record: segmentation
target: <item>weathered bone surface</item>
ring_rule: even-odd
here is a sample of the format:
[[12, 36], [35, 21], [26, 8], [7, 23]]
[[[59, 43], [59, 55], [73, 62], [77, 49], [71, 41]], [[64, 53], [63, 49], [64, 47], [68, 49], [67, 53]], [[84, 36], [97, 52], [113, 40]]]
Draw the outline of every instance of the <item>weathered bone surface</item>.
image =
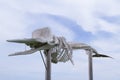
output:
[[44, 41], [45, 42], [49, 42], [53, 41], [53, 36], [51, 30], [47, 27], [39, 29], [38, 29], [33, 32], [32, 34], [32, 38], [39, 39], [40, 39], [40, 42]]

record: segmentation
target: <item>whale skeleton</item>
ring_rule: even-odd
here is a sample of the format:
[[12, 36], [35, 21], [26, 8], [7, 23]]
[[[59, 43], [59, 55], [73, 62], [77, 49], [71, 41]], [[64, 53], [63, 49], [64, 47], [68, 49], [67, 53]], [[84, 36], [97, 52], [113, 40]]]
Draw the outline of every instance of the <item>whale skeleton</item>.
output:
[[[38, 51], [40, 51], [41, 56], [45, 66], [46, 70], [46, 80], [51, 80], [51, 62], [57, 64], [55, 63], [62, 62], [66, 62], [70, 60], [73, 65], [74, 63], [72, 59], [73, 50], [82, 49], [86, 51], [89, 56], [94, 57], [104, 57], [113, 58], [107, 55], [101, 54], [100, 54], [93, 48], [90, 46], [84, 43], [74, 42], [67, 42], [65, 38], [63, 37], [58, 37], [54, 35], [52, 35], [51, 30], [47, 27], [44, 28], [38, 29], [33, 32], [32, 34], [32, 38], [18, 39], [11, 40], [7, 40], [8, 42], [12, 42], [17, 43], [25, 44], [31, 48], [30, 50], [27, 50], [10, 54], [7, 56], [12, 56], [25, 55], [32, 54]], [[44, 58], [45, 56], [46, 60]], [[44, 53], [44, 57], [43, 55]], [[90, 76], [92, 76], [91, 74]], [[92, 78], [90, 79], [92, 80]], [[90, 59], [91, 61], [91, 58]]]

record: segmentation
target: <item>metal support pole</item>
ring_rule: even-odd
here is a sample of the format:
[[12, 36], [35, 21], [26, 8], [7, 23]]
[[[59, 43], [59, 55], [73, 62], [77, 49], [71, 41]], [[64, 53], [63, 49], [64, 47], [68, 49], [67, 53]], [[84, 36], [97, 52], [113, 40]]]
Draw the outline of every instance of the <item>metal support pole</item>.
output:
[[89, 71], [89, 80], [93, 80], [93, 69], [92, 56], [92, 51], [91, 50], [87, 50], [88, 58]]
[[46, 63], [43, 56], [41, 51], [40, 50], [40, 54], [42, 58], [42, 60], [44, 64], [46, 70], [47, 70]]
[[47, 50], [46, 54], [47, 52], [46, 56], [47, 54], [46, 59], [46, 67], [47, 67], [45, 75], [46, 75], [45, 78], [45, 80], [51, 80], [51, 54], [50, 50]]

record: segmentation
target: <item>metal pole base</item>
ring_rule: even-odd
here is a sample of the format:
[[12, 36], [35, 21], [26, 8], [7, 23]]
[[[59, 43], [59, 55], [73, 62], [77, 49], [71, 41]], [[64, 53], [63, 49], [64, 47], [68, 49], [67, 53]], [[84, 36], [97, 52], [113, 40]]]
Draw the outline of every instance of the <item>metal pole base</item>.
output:
[[93, 80], [93, 69], [92, 56], [92, 51], [91, 50], [87, 50], [88, 58], [89, 71], [89, 80]]
[[49, 50], [47, 50], [46, 55], [47, 55], [46, 58], [46, 71], [45, 76], [46, 74], [45, 79], [46, 80], [51, 80], [51, 51]]

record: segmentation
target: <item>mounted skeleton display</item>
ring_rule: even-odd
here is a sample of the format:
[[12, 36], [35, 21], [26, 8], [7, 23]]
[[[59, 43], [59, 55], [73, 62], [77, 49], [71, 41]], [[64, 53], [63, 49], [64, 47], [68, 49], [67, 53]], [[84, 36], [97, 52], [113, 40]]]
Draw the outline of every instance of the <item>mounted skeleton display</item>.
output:
[[[95, 50], [95, 49], [88, 45], [83, 43], [67, 42], [65, 38], [63, 37], [58, 37], [52, 34], [50, 29], [47, 27], [44, 28], [38, 29], [33, 32], [32, 34], [32, 38], [27, 39], [23, 39], [9, 40], [6, 41], [10, 42], [23, 43], [27, 45], [27, 46], [31, 46], [29, 47], [32, 49], [21, 52], [17, 52], [9, 55], [10, 56], [25, 55], [31, 54], [34, 53], [38, 51], [40, 51], [41, 56], [43, 60], [44, 64], [46, 68], [46, 80], [51, 80], [51, 76], [50, 75], [51, 71], [50, 67], [51, 69], [51, 62], [57, 64], [55, 63], [62, 62], [66, 62], [70, 60], [73, 65], [74, 63], [72, 59], [73, 50], [80, 49], [84, 49], [86, 51], [91, 51], [93, 57], [111, 57], [106, 55], [100, 54]], [[46, 62], [44, 58], [44, 57], [45, 55], [46, 60]], [[44, 53], [44, 56], [43, 55]]]

